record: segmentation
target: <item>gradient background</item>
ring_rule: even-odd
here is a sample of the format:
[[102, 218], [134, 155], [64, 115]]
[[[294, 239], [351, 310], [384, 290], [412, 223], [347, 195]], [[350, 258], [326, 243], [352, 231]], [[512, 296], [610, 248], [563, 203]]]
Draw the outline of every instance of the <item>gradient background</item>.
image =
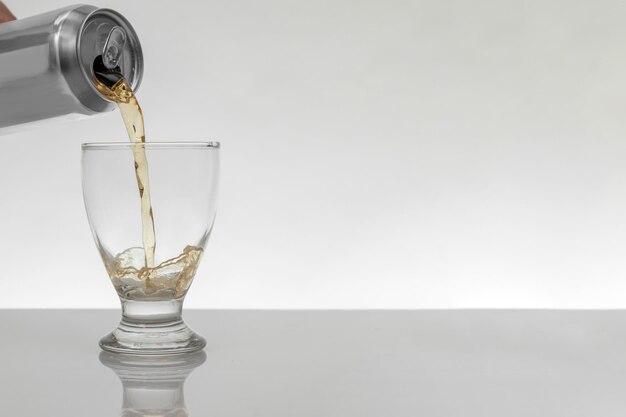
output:
[[[144, 47], [146, 70], [139, 97], [146, 115], [148, 140], [218, 140], [223, 143], [221, 190], [216, 228], [185, 306], [195, 308], [423, 308], [496, 307], [603, 308], [626, 307], [626, 43], [626, 3], [619, 1], [512, 0], [436, 1], [184, 1], [114, 0], [97, 4], [118, 10], [134, 24]], [[78, 122], [52, 123], [0, 138], [0, 307], [118, 307], [118, 302], [92, 241], [83, 207], [80, 180], [80, 142], [126, 140], [118, 111]], [[17, 17], [24, 17], [67, 5], [61, 0], [7, 0]], [[179, 94], [162, 95], [160, 84], [177, 83]]]

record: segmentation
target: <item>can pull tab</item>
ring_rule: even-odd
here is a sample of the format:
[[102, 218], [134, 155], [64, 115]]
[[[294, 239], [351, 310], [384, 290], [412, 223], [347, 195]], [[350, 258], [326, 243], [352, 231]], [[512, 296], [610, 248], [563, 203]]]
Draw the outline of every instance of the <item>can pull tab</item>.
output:
[[109, 69], [113, 69], [117, 67], [122, 54], [126, 39], [126, 35], [123, 29], [118, 26], [113, 27], [109, 33], [102, 52], [103, 64]]

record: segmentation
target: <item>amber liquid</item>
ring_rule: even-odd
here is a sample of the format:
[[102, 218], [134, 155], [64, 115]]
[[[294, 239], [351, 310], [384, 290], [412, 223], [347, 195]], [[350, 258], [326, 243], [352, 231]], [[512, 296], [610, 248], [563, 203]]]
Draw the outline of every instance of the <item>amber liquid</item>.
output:
[[[105, 259], [106, 267], [116, 289], [120, 295], [128, 299], [163, 299], [184, 296], [195, 274], [203, 249], [195, 246], [187, 246], [180, 255], [165, 261], [155, 266], [155, 258], [156, 238], [150, 192], [150, 185], [147, 159], [144, 146], [132, 146], [135, 175], [141, 203], [142, 238], [144, 248], [130, 248], [117, 255], [111, 260]], [[144, 119], [142, 111], [130, 85], [121, 74], [108, 71], [100, 82], [100, 74], [96, 71], [97, 80], [96, 85], [98, 89], [104, 96], [117, 103], [129, 137], [130, 142], [138, 144], [145, 143]]]
[[[133, 146], [134, 167], [141, 204], [141, 213], [143, 237], [143, 245], [145, 253], [145, 263], [148, 268], [154, 267], [154, 256], [156, 245], [156, 240], [154, 224], [154, 218], [151, 201], [147, 158], [144, 146]], [[145, 134], [143, 113], [129, 83], [122, 77], [110, 88], [101, 83], [98, 84], [99, 90], [109, 98], [117, 103], [125, 125], [131, 143], [145, 143]]]

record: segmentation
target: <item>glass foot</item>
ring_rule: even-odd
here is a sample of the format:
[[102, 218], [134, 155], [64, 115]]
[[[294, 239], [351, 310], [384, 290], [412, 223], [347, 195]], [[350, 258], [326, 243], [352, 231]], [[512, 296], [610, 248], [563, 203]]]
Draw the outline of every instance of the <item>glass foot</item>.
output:
[[115, 330], [100, 340], [100, 347], [104, 350], [111, 352], [140, 355], [166, 355], [199, 351], [206, 346], [206, 341], [187, 326], [182, 319], [182, 299], [161, 301], [135, 301], [122, 299], [122, 320]]

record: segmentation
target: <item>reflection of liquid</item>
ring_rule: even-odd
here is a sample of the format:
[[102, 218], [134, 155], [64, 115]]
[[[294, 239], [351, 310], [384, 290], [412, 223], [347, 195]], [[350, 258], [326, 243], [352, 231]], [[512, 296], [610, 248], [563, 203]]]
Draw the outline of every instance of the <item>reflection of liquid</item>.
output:
[[184, 399], [183, 386], [188, 375], [205, 361], [207, 355], [202, 351], [190, 354], [161, 356], [138, 356], [104, 352], [100, 353], [100, 361], [115, 372], [121, 380], [123, 387], [122, 417], [188, 417]]

